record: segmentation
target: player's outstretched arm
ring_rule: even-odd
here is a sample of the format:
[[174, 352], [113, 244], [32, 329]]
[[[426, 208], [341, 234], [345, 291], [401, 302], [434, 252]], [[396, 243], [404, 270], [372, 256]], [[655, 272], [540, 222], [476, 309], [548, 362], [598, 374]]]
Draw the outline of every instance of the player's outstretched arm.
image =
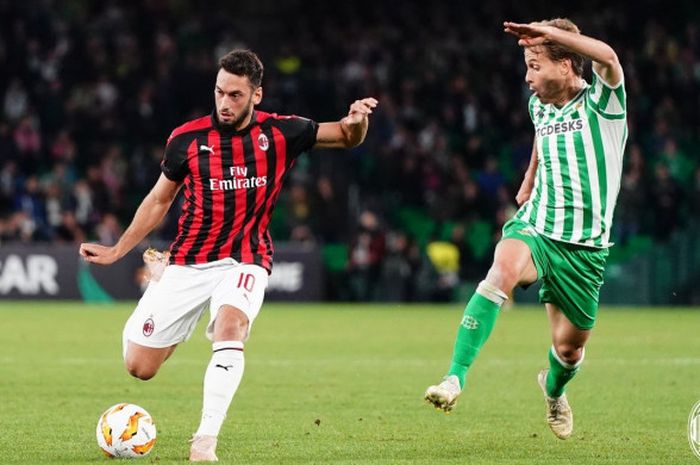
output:
[[503, 23], [505, 32], [509, 33], [519, 38], [518, 44], [522, 46], [531, 46], [540, 45], [546, 42], [553, 42], [561, 45], [592, 60], [594, 70], [604, 79], [606, 83], [614, 87], [621, 82], [623, 75], [622, 68], [614, 49], [604, 42], [582, 34], [578, 34], [551, 26], [544, 26], [537, 23], [521, 24], [507, 21]]
[[372, 109], [376, 107], [379, 102], [373, 98], [365, 98], [356, 101], [351, 104], [348, 115], [337, 122], [320, 123], [314, 148], [349, 148], [354, 147], [362, 143], [367, 133], [369, 121], [368, 117], [372, 113]]
[[79, 253], [88, 262], [106, 265], [113, 263], [122, 257], [132, 249], [142, 240], [162, 221], [182, 184], [170, 180], [161, 174], [155, 185], [138, 208], [131, 223], [114, 246], [109, 247], [92, 243], [84, 243], [80, 245]]

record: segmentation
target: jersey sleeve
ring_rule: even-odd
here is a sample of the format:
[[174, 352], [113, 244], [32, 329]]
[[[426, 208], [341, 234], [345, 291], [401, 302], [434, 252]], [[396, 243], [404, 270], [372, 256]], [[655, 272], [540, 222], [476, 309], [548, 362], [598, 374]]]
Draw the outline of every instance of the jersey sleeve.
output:
[[318, 130], [318, 123], [312, 120], [306, 118], [295, 116], [284, 116], [278, 118], [277, 123], [287, 142], [288, 151], [289, 155], [295, 158], [304, 152], [308, 151], [316, 142]]
[[188, 173], [187, 154], [187, 150], [188, 142], [192, 139], [185, 134], [169, 137], [165, 149], [164, 156], [161, 163], [161, 170], [168, 179], [175, 182], [182, 182]]
[[607, 119], [621, 119], [625, 117], [626, 113], [626, 94], [623, 76], [620, 82], [615, 86], [610, 85], [598, 74], [593, 69], [592, 83], [587, 92], [587, 102], [598, 114]]

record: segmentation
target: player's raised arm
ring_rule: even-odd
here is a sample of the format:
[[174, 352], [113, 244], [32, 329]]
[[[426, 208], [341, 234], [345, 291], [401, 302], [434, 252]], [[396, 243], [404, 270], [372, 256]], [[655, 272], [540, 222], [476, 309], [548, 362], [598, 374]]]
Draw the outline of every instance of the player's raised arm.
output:
[[80, 245], [79, 253], [88, 262], [106, 265], [113, 263], [125, 255], [142, 240], [162, 221], [182, 184], [168, 179], [162, 173], [155, 185], [139, 206], [129, 226], [114, 246], [109, 247], [93, 243], [84, 243]]
[[505, 21], [503, 30], [519, 38], [518, 44], [525, 47], [540, 45], [547, 42], [556, 43], [592, 60], [594, 71], [602, 77], [608, 85], [615, 87], [622, 81], [623, 73], [616, 52], [605, 42], [581, 34], [568, 31], [552, 26], [546, 26], [536, 22], [527, 24], [522, 24]]
[[360, 100], [356, 100], [350, 107], [348, 115], [337, 122], [332, 122], [320, 123], [314, 148], [349, 148], [354, 147], [362, 143], [367, 133], [369, 121], [368, 117], [379, 102], [373, 98], [365, 98]]

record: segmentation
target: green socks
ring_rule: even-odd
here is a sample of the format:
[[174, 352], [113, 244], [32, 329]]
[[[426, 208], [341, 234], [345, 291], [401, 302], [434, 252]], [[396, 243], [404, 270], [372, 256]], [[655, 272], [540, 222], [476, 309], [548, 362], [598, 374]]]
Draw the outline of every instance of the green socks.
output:
[[546, 389], [548, 396], [555, 398], [560, 397], [564, 392], [565, 385], [573, 378], [578, 371], [583, 361], [583, 356], [576, 364], [572, 365], [568, 364], [562, 361], [556, 353], [554, 347], [551, 347], [549, 354], [549, 370], [546, 381]]
[[[457, 332], [451, 364], [447, 376], [457, 376], [461, 388], [464, 388], [467, 373], [471, 365], [493, 330], [501, 306], [507, 299], [507, 295], [501, 290], [485, 281], [482, 281], [466, 306], [463, 317]], [[567, 383], [574, 377], [581, 365], [583, 358], [573, 365], [568, 364], [561, 360], [552, 346], [549, 352], [549, 370], [546, 381], [546, 389], [549, 396], [555, 398], [561, 396]]]
[[460, 387], [464, 387], [466, 374], [468, 370], [492, 331], [494, 326], [501, 306], [508, 296], [502, 291], [489, 283], [482, 281], [466, 306], [463, 318], [458, 329], [451, 365], [448, 372], [448, 376], [454, 375], [458, 377], [460, 383]]

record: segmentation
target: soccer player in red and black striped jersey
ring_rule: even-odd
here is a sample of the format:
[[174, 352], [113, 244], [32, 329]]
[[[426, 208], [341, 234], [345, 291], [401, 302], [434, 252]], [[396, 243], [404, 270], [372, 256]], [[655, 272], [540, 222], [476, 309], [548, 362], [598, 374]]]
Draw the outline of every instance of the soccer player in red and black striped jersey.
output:
[[268, 228], [272, 212], [286, 176], [300, 154], [312, 148], [347, 148], [356, 146], [364, 140], [368, 127], [368, 117], [377, 104], [375, 98], [364, 98], [351, 104], [347, 115], [337, 122], [319, 123], [297, 116], [283, 116], [254, 110], [262, 98], [263, 65], [253, 51], [235, 50], [221, 58], [214, 91], [216, 108], [213, 114], [190, 121], [175, 129], [168, 139], [161, 167], [163, 173], [137, 210], [130, 225], [116, 244], [111, 247], [88, 243], [80, 245], [80, 254], [87, 262], [105, 265], [115, 262], [142, 241], [162, 220], [180, 189], [184, 187], [184, 199], [177, 236], [169, 249], [169, 266], [152, 280], [125, 327], [123, 336], [125, 365], [130, 374], [145, 381], [153, 377], [178, 344], [189, 338], [199, 318], [208, 306], [211, 313], [206, 335], [213, 341], [213, 354], [205, 375], [202, 420], [193, 438], [190, 454], [190, 461], [214, 461], [218, 434], [243, 373], [243, 347], [251, 326], [260, 309], [272, 264], [273, 247]]

